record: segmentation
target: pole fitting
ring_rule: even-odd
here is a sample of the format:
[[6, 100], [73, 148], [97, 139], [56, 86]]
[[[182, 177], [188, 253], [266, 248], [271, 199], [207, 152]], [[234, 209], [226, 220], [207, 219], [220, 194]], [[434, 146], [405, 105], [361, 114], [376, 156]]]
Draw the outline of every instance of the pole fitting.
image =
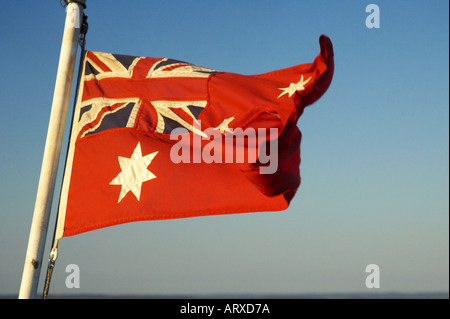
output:
[[66, 4], [67, 5], [70, 3], [76, 3], [82, 6], [83, 6], [84, 9], [86, 9], [86, 0], [64, 0], [64, 1]]

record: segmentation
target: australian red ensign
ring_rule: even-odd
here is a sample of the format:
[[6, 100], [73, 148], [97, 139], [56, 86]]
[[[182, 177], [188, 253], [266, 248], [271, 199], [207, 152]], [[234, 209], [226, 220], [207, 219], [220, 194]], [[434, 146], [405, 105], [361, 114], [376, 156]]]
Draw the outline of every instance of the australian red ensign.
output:
[[277, 211], [286, 209], [300, 184], [300, 146], [301, 134], [296, 124], [305, 107], [319, 99], [330, 85], [334, 70], [333, 49], [330, 39], [323, 35], [319, 38], [320, 52], [313, 62], [257, 75], [243, 75], [218, 71], [171, 59], [139, 57], [87, 51], [73, 121], [58, 217], [57, 238], [128, 222], [247, 212]]

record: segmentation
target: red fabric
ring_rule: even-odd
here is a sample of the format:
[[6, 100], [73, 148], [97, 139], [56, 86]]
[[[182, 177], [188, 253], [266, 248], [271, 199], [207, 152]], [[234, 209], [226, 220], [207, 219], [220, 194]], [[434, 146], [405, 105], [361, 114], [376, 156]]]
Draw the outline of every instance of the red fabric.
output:
[[[179, 218], [220, 214], [285, 210], [300, 184], [300, 146], [301, 134], [296, 124], [305, 107], [315, 102], [327, 89], [330, 84], [334, 69], [332, 42], [324, 35], [319, 40], [321, 51], [314, 62], [258, 75], [248, 76], [202, 69], [193, 76], [176, 73], [191, 65], [184, 63], [178, 64], [160, 59], [115, 56], [125, 69], [132, 70], [131, 75], [107, 76], [114, 68], [97, 53], [88, 51], [85, 72], [80, 89], [81, 98], [76, 107], [80, 109], [79, 117], [74, 119], [74, 142], [73, 157], [64, 181], [69, 184], [66, 201], [64, 236], [71, 236], [82, 232], [133, 221]], [[261, 174], [259, 161], [239, 163], [191, 163], [178, 163], [174, 163], [170, 158], [171, 148], [179, 141], [167, 132], [170, 125], [195, 125], [200, 121], [202, 129], [219, 127], [228, 119], [229, 129], [268, 128], [277, 128], [277, 133], [267, 137], [272, 141], [276, 141], [278, 149], [278, 170], [272, 174]], [[121, 185], [111, 184], [121, 171], [119, 157], [130, 158], [139, 143], [143, 156], [157, 152], [146, 169], [156, 177], [141, 183], [139, 200], [130, 190], [120, 201]], [[156, 101], [205, 101], [205, 107], [172, 108], [173, 119], [159, 112]], [[135, 99], [141, 101], [135, 117], [131, 117], [132, 127], [118, 124], [124, 117], [118, 110], [127, 103], [122, 99]], [[88, 121], [83, 121], [83, 116], [94, 108], [88, 101], [109, 101]], [[304, 81], [304, 88], [291, 93], [287, 88], [299, 82], [302, 77]], [[192, 132], [186, 133], [191, 141], [199, 139], [199, 135]], [[209, 140], [200, 140], [201, 147], [210, 146]], [[233, 150], [246, 149], [246, 145], [233, 145]], [[225, 140], [224, 135], [219, 135], [215, 141], [219, 143]], [[168, 65], [155, 71], [158, 63]], [[256, 152], [261, 151], [261, 143], [257, 142]], [[252, 136], [246, 142], [251, 143]]]

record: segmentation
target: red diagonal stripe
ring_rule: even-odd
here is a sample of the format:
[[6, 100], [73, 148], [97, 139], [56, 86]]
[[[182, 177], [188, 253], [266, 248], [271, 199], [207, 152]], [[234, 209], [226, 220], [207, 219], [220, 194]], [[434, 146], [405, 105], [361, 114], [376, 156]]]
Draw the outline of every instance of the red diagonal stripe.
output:
[[104, 72], [111, 72], [111, 69], [102, 62], [94, 53], [89, 51], [88, 54], [88, 58], [98, 66]]

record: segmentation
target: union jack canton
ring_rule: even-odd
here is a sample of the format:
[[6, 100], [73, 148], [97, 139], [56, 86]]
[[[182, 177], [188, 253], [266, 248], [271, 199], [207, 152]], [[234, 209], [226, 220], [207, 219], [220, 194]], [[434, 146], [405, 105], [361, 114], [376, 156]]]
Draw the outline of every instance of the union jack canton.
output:
[[84, 75], [84, 87], [79, 116], [76, 135], [78, 139], [109, 129], [124, 127], [165, 134], [169, 134], [173, 129], [182, 128], [201, 134], [198, 130], [198, 116], [207, 104], [207, 78], [218, 71], [175, 60], [164, 58], [156, 58], [138, 57], [87, 51]]

